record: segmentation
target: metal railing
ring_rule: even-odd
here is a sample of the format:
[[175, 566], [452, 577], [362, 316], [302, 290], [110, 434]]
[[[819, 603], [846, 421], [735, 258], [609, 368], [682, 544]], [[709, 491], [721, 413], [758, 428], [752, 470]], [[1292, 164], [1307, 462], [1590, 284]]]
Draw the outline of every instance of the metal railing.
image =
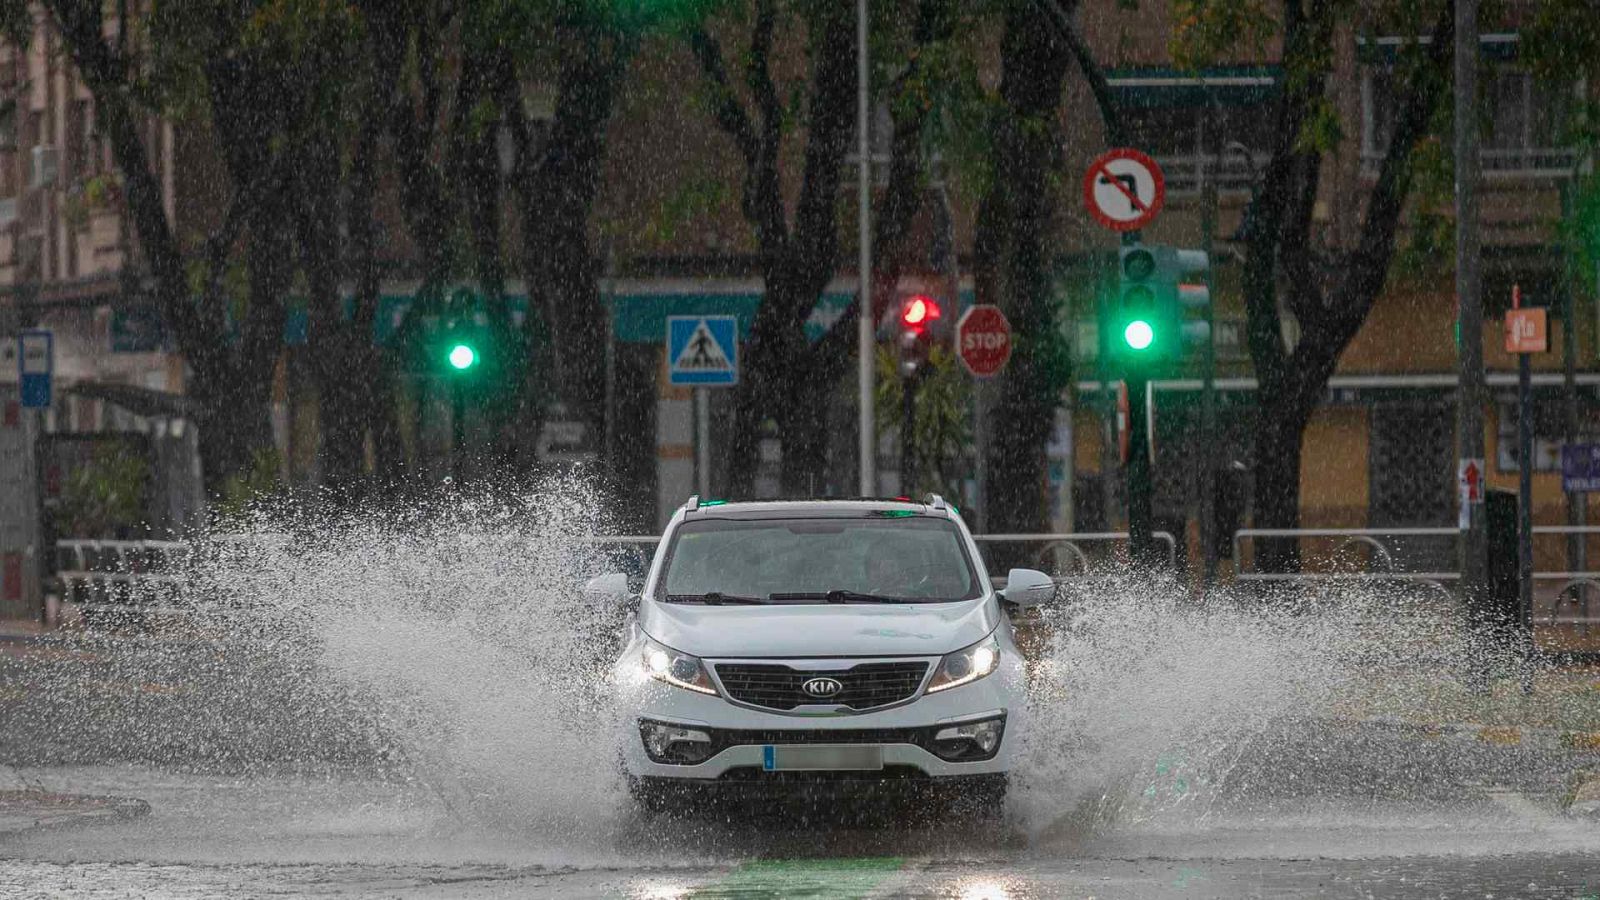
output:
[[1209, 179], [1220, 192], [1245, 192], [1250, 190], [1271, 159], [1271, 153], [1253, 153], [1247, 156], [1241, 151], [1219, 154], [1161, 154], [1157, 159], [1161, 167], [1168, 193], [1175, 195], [1198, 194]]
[[[1576, 175], [1579, 152], [1570, 148], [1509, 148], [1483, 148], [1480, 152], [1480, 160], [1484, 176], [1493, 179], [1570, 179]], [[1374, 177], [1381, 167], [1383, 156], [1377, 153], [1363, 153], [1361, 160], [1362, 176]]]
[[[1393, 583], [1427, 585], [1448, 593], [1450, 585], [1459, 580], [1458, 571], [1406, 569], [1398, 542], [1420, 539], [1459, 539], [1459, 529], [1449, 527], [1404, 528], [1240, 529], [1232, 537], [1236, 581], [1276, 583]], [[88, 609], [114, 608], [169, 612], [181, 606], [177, 597], [196, 546], [182, 541], [60, 540], [56, 546], [57, 575], [64, 599]], [[1059, 582], [1100, 577], [1126, 565], [1127, 532], [1077, 532], [1069, 533], [1002, 533], [974, 535], [974, 541], [987, 545], [1007, 543], [1037, 545], [1030, 558], [1034, 567], [1050, 573]], [[1353, 548], [1368, 553], [1367, 570], [1282, 573], [1251, 571], [1245, 567], [1246, 543], [1261, 538], [1322, 539], [1332, 541], [1331, 557]], [[1578, 626], [1584, 632], [1600, 623], [1592, 607], [1593, 595], [1600, 593], [1600, 571], [1535, 571], [1536, 582], [1555, 585], [1555, 602], [1549, 614], [1538, 619], [1539, 624]], [[623, 548], [642, 566], [650, 564], [650, 548], [661, 541], [658, 534], [584, 537], [585, 544]], [[1534, 535], [1600, 536], [1600, 526], [1536, 526]], [[1176, 567], [1178, 546], [1175, 534], [1159, 530], [1151, 536], [1163, 545], [1168, 566]]]
[[[972, 536], [976, 542], [989, 544], [1002, 543], [1043, 544], [1032, 558], [1035, 568], [1048, 572], [1058, 579], [1091, 576], [1094, 565], [1084, 546], [1098, 545], [1114, 552], [1117, 548], [1126, 546], [1130, 539], [1128, 532], [1080, 532], [1045, 534], [1018, 533], [983, 534]], [[1064, 550], [1078, 567], [1077, 575], [1065, 575], [1049, 570], [1059, 568], [1047, 561], [1052, 553]], [[1175, 536], [1170, 532], [1154, 531], [1151, 538], [1165, 545], [1168, 567], [1175, 567], [1177, 560], [1177, 544]]]
[[[1035, 567], [1047, 571], [1056, 567], [1048, 562], [1050, 554], [1063, 551], [1079, 570], [1073, 575], [1057, 575], [1058, 579], [1090, 576], [1095, 565], [1093, 557], [1106, 555], [1087, 552], [1088, 546], [1113, 551], [1129, 542], [1128, 532], [1076, 532], [1072, 533], [1002, 533], [973, 535], [974, 540], [982, 544], [1010, 543], [1043, 544], [1032, 557]], [[587, 543], [600, 546], [613, 545], [634, 548], [650, 546], [660, 542], [660, 536], [636, 535], [594, 536], [583, 539]], [[1171, 532], [1155, 531], [1152, 535], [1153, 540], [1165, 545], [1165, 554], [1168, 566], [1175, 566], [1177, 561], [1177, 540]]]
[[192, 554], [192, 545], [182, 542], [151, 540], [104, 540], [68, 539], [56, 543], [56, 578], [60, 581], [62, 598], [86, 610], [112, 609], [162, 613], [175, 611], [186, 565]]
[[[1440, 526], [1433, 527], [1373, 529], [1353, 528], [1306, 529], [1240, 529], [1233, 536], [1234, 558], [1240, 567], [1233, 577], [1238, 581], [1303, 583], [1368, 581], [1430, 584], [1442, 590], [1460, 578], [1459, 571], [1410, 571], [1397, 567], [1394, 540], [1409, 538], [1450, 538], [1458, 547], [1460, 529]], [[1247, 571], [1243, 567], [1244, 542], [1256, 538], [1320, 538], [1341, 539], [1329, 554], [1334, 555], [1352, 547], [1368, 549], [1374, 561], [1382, 565], [1378, 571], [1354, 572], [1345, 571], [1277, 573]], [[1549, 614], [1535, 618], [1535, 624], [1576, 626], [1587, 636], [1589, 627], [1600, 626], [1592, 608], [1593, 595], [1600, 592], [1600, 571], [1536, 571], [1531, 574], [1536, 583], [1555, 584], [1556, 598]], [[1600, 536], [1600, 526], [1533, 526], [1533, 536]]]
[[[1412, 572], [1395, 569], [1394, 547], [1382, 539], [1407, 538], [1459, 538], [1459, 529], [1443, 527], [1396, 527], [1398, 528], [1242, 529], [1235, 532], [1232, 540], [1233, 558], [1239, 568], [1234, 576], [1236, 580], [1253, 581], [1291, 581], [1362, 578], [1381, 578], [1389, 580], [1444, 581], [1459, 578], [1459, 573], [1450, 571]], [[1327, 538], [1338, 540], [1329, 556], [1338, 554], [1350, 548], [1366, 548], [1384, 565], [1381, 572], [1262, 573], [1244, 570], [1244, 542], [1257, 538], [1280, 539]]]

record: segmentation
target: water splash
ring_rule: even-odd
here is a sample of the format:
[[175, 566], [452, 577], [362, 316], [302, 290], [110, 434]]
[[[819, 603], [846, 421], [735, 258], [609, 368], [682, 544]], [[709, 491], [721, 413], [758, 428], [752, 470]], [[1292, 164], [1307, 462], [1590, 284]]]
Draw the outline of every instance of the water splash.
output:
[[[1049, 642], [1034, 668], [1033, 724], [1014, 783], [1013, 812], [1036, 838], [1071, 842], [1108, 829], [1160, 821], [1202, 823], [1226, 802], [1249, 799], [1258, 781], [1263, 796], [1305, 792], [1282, 782], [1298, 779], [1336, 791], [1379, 789], [1381, 784], [1331, 786], [1318, 778], [1319, 752], [1335, 752], [1317, 738], [1349, 720], [1352, 703], [1376, 706], [1418, 678], [1455, 679], [1464, 670], [1492, 663], [1465, 643], [1458, 616], [1432, 592], [1374, 586], [1316, 592], [1215, 591], [1202, 603], [1175, 581], [1117, 576], [1080, 591], [1049, 621]], [[1390, 748], [1367, 745], [1374, 780], [1411, 764]]]
[[586, 538], [604, 525], [599, 503], [580, 480], [568, 478], [523, 492], [452, 496], [425, 510], [399, 516], [367, 512], [332, 520], [284, 507], [257, 509], [235, 532], [214, 541], [196, 583], [225, 600], [221, 635], [231, 650], [241, 644], [302, 680], [325, 685], [322, 699], [331, 720], [360, 721], [372, 736], [370, 763], [425, 786], [459, 818], [579, 838], [618, 804], [614, 736], [602, 678], [611, 648], [619, 640], [622, 612], [584, 603], [576, 588], [603, 563]]
[[[464, 828], [479, 847], [523, 839], [540, 848], [619, 846], [626, 854], [740, 851], [756, 840], [733, 827], [640, 835], [631, 831], [615, 763], [617, 734], [604, 674], [619, 645], [625, 611], [584, 602], [576, 587], [611, 564], [589, 539], [607, 528], [603, 505], [579, 478], [519, 490], [445, 496], [435, 502], [335, 516], [293, 502], [255, 509], [204, 545], [187, 588], [196, 633], [189, 638], [111, 639], [96, 662], [54, 670], [42, 691], [54, 705], [30, 707], [28, 729], [46, 737], [35, 763], [111, 756], [246, 781], [309, 773], [399, 782], [431, 815], [401, 816], [405, 829]], [[1377, 709], [1416, 707], [1417, 684], [1455, 683], [1490, 657], [1463, 641], [1457, 610], [1427, 590], [1377, 587], [1267, 596], [1223, 591], [1201, 604], [1172, 581], [1117, 576], [1080, 591], [1055, 611], [1032, 673], [1032, 721], [1011, 796], [1011, 817], [1039, 847], [1054, 849], [1108, 833], [1176, 823], [1201, 828], [1258, 803], [1360, 794], [1408, 796], [1429, 790], [1417, 769], [1460, 766], [1456, 779], [1493, 780], [1509, 764], [1491, 758], [1408, 760], [1409, 745], [1325, 742], [1324, 724]], [[1336, 752], [1359, 756], [1337, 783], [1323, 772]], [[922, 835], [887, 850], [924, 852], [930, 838]], [[971, 846], [973, 837], [955, 828], [951, 846]]]

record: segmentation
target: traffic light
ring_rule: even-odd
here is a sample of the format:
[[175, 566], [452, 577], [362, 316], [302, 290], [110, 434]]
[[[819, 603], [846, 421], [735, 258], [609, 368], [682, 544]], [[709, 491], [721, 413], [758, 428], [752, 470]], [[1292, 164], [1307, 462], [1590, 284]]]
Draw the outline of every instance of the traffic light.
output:
[[1139, 244], [1121, 247], [1119, 262], [1119, 287], [1112, 331], [1114, 338], [1116, 355], [1130, 364], [1140, 364], [1164, 356], [1166, 347], [1173, 339], [1166, 324], [1158, 290], [1159, 286], [1157, 259], [1154, 249]]
[[1181, 324], [1182, 343], [1191, 347], [1205, 346], [1211, 339], [1210, 309], [1211, 301], [1207, 272], [1210, 266], [1208, 254], [1201, 250], [1162, 248], [1164, 252], [1158, 256], [1163, 282], [1169, 284], [1174, 297], [1175, 317]]
[[1156, 362], [1181, 362], [1189, 345], [1203, 345], [1211, 337], [1207, 313], [1212, 299], [1203, 274], [1209, 267], [1209, 259], [1205, 252], [1161, 246], [1129, 245], [1120, 250], [1118, 298], [1114, 312], [1112, 351], [1129, 366], [1148, 367]]
[[452, 379], [476, 378], [478, 370], [491, 361], [489, 333], [485, 323], [479, 321], [479, 317], [469, 314], [446, 316], [428, 346], [427, 354], [432, 370]]
[[926, 364], [931, 346], [943, 332], [942, 323], [944, 318], [940, 302], [927, 294], [913, 294], [902, 299], [898, 309], [896, 341], [902, 374], [909, 375], [917, 372]]
[[452, 344], [447, 356], [448, 363], [455, 369], [459, 371], [470, 369], [478, 362], [478, 354], [476, 350], [471, 344], [463, 342], [457, 342]]

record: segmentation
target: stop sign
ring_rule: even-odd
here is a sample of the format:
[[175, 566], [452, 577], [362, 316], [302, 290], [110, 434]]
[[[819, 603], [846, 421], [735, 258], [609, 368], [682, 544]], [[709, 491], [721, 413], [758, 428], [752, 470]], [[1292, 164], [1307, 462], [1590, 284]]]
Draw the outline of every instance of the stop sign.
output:
[[1011, 353], [1011, 331], [1009, 322], [998, 306], [984, 304], [971, 306], [962, 316], [957, 325], [956, 338], [957, 352], [964, 366], [976, 377], [989, 377], [995, 375], [1004, 367]]

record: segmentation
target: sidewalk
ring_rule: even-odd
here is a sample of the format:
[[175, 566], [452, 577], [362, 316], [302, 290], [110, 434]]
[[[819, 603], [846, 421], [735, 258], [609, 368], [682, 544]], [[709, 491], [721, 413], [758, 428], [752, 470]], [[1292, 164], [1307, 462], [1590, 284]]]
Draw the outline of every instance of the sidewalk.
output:
[[1416, 670], [1397, 677], [1377, 677], [1369, 684], [1354, 686], [1335, 700], [1334, 714], [1355, 719], [1388, 720], [1433, 727], [1469, 724], [1474, 728], [1565, 732], [1578, 735], [1577, 739], [1583, 747], [1600, 749], [1600, 668], [1592, 664], [1541, 668], [1534, 673], [1531, 692], [1525, 693], [1518, 678], [1498, 676], [1483, 693], [1470, 690], [1459, 680], [1459, 674], [1441, 666], [1437, 671]]
[[0, 839], [39, 829], [81, 826], [134, 819], [150, 813], [149, 805], [140, 799], [58, 793], [29, 789], [0, 791]]
[[33, 620], [0, 619], [0, 640], [32, 640], [56, 634], [61, 628], [53, 628]]
[[1567, 814], [1576, 817], [1590, 819], [1600, 822], [1600, 773], [1589, 773], [1575, 780], [1575, 786], [1564, 805]]

